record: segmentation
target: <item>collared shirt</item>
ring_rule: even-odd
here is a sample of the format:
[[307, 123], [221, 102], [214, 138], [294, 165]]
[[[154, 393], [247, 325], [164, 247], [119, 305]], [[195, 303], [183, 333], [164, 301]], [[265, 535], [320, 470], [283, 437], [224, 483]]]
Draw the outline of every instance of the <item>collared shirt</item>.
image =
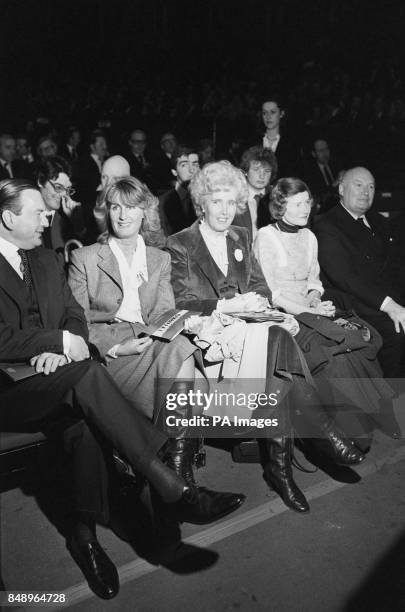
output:
[[341, 205], [350, 215], [354, 220], [362, 219], [363, 223], [370, 229], [372, 229], [367, 220], [365, 216], [365, 214], [357, 215], [348, 209], [341, 203]]
[[205, 221], [201, 221], [199, 228], [201, 234], [208, 249], [216, 264], [226, 277], [228, 273], [228, 258], [226, 237], [228, 232], [216, 232], [210, 228], [210, 227]]
[[252, 222], [252, 240], [254, 240], [256, 236], [258, 230], [257, 226], [258, 208], [258, 201], [256, 196], [263, 197], [264, 193], [264, 190], [260, 191], [255, 190], [248, 184], [248, 207], [250, 214]]
[[0, 252], [7, 261], [12, 267], [21, 279], [23, 279], [23, 274], [21, 270], [21, 258], [18, 252], [19, 247], [1, 237], [0, 238]]
[[109, 238], [109, 245], [117, 261], [121, 277], [123, 290], [123, 299], [121, 305], [116, 314], [116, 319], [123, 321], [144, 323], [142, 315], [138, 289], [143, 282], [147, 282], [148, 278], [145, 243], [140, 235], [137, 236], [137, 246], [134, 250], [131, 264], [129, 265], [115, 238]]
[[102, 167], [102, 163], [101, 161], [97, 155], [93, 153], [90, 154], [93, 159], [97, 165], [100, 173], [101, 175]]
[[10, 178], [13, 178], [13, 174], [12, 167], [11, 163], [1, 158], [0, 157], [0, 162], [3, 167], [7, 172], [8, 173]]
[[[23, 273], [21, 269], [21, 258], [18, 252], [19, 247], [1, 237], [0, 238], [0, 253], [7, 261], [23, 281]], [[68, 355], [70, 350], [71, 341], [70, 336], [70, 332], [66, 330], [63, 330], [63, 351], [69, 362], [71, 361]]]
[[273, 139], [269, 139], [266, 133], [263, 137], [263, 147], [269, 149], [270, 149], [275, 153], [277, 149], [280, 139], [280, 134], [279, 134]]
[[[355, 220], [362, 219], [364, 224], [371, 230], [372, 229], [367, 220], [364, 214], [360, 215], [357, 215], [353, 213], [349, 210], [341, 203], [341, 205], [348, 213]], [[380, 311], [385, 311], [385, 307], [393, 300], [389, 297], [391, 296], [386, 296], [383, 301], [380, 307]]]

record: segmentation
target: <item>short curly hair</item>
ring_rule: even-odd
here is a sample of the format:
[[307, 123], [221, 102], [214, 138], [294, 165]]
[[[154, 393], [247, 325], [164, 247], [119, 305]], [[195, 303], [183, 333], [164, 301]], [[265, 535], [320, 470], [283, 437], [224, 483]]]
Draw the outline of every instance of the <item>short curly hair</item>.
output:
[[111, 205], [117, 203], [132, 207], [141, 207], [144, 211], [144, 218], [142, 224], [142, 230], [156, 231], [160, 230], [159, 201], [149, 190], [147, 186], [134, 177], [125, 177], [108, 184], [103, 190], [97, 203], [97, 222], [102, 232], [98, 238], [98, 242], [106, 243], [111, 234], [111, 226], [109, 212]]
[[243, 172], [247, 173], [249, 170], [251, 162], [257, 162], [269, 166], [271, 170], [271, 180], [274, 181], [277, 175], [278, 167], [276, 156], [272, 150], [263, 147], [259, 145], [250, 147], [250, 148], [244, 151], [241, 158], [240, 167]]
[[271, 193], [270, 205], [270, 212], [273, 218], [277, 220], [282, 218], [284, 215], [286, 210], [288, 197], [289, 198], [299, 193], [308, 192], [311, 202], [311, 207], [313, 202], [313, 198], [310, 190], [306, 183], [300, 179], [295, 177], [280, 178], [274, 186]]
[[199, 171], [194, 175], [190, 182], [190, 191], [197, 215], [201, 215], [202, 207], [206, 198], [210, 196], [215, 192], [231, 187], [235, 189], [236, 195], [237, 213], [241, 213], [245, 211], [248, 197], [248, 189], [246, 180], [241, 170], [234, 167], [229, 161], [224, 160], [216, 162], [208, 163]]

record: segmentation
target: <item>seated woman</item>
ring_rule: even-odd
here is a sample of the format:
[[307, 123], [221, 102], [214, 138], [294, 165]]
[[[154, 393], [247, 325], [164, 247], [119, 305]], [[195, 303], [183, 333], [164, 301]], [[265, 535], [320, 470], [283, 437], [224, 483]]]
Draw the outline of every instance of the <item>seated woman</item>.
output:
[[[75, 298], [83, 308], [89, 325], [89, 340], [95, 345], [124, 396], [140, 411], [161, 427], [166, 420], [165, 407], [167, 393], [180, 394], [194, 388], [195, 361], [199, 356], [195, 346], [184, 336], [180, 335], [170, 342], [154, 340], [145, 334], [147, 325], [152, 325], [165, 313], [175, 307], [173, 293], [170, 283], [170, 257], [155, 247], [147, 247], [139, 233], [142, 223], [153, 230], [154, 222], [158, 223], [158, 211], [147, 187], [133, 177], [120, 179], [104, 188], [104, 232], [97, 243], [74, 251], [69, 272], [69, 283]], [[174, 438], [168, 441], [166, 463], [188, 482], [194, 482], [192, 464], [196, 448], [195, 440], [187, 436], [190, 432], [187, 427], [179, 427]], [[207, 490], [211, 505], [208, 514], [217, 519], [235, 510], [244, 500], [244, 496], [228, 493], [218, 493]], [[177, 405], [175, 416], [186, 418], [191, 415], [191, 408]]]
[[[242, 172], [226, 161], [208, 164], [192, 178], [190, 188], [195, 205], [202, 210], [202, 217], [190, 227], [168, 238], [166, 247], [172, 258], [172, 281], [177, 307], [198, 311], [208, 316], [217, 309], [224, 313], [262, 311], [271, 298], [271, 294], [258, 264], [252, 253], [247, 229], [231, 225], [236, 212], [242, 212], [247, 198], [247, 184]], [[249, 341], [249, 335], [254, 334], [258, 323], [248, 324], [248, 331], [244, 341], [242, 360], [251, 364], [251, 371], [259, 372], [264, 365], [265, 390], [284, 387], [292, 382], [305, 381], [305, 365], [301, 359], [302, 355], [292, 336], [279, 326], [264, 328], [266, 342], [256, 344]], [[304, 495], [293, 480], [291, 463], [292, 441], [289, 435], [289, 409], [286, 403], [279, 412], [281, 434], [273, 437], [267, 435], [261, 444], [264, 457], [264, 478], [280, 495], [288, 506], [299, 512], [307, 512], [309, 507]], [[334, 429], [332, 423], [315, 402], [307, 407], [306, 416], [319, 430], [319, 435], [328, 440], [323, 447], [338, 463], [351, 464], [360, 462], [364, 457], [342, 433]], [[260, 378], [251, 373], [250, 378]], [[252, 347], [246, 355], [248, 345]]]
[[[274, 186], [270, 203], [270, 212], [277, 222], [260, 229], [254, 244], [254, 252], [260, 264], [267, 283], [272, 292], [273, 304], [296, 316], [300, 325], [300, 331], [296, 339], [302, 350], [315, 380], [325, 406], [329, 404], [337, 422], [356, 442], [364, 450], [369, 444], [368, 432], [372, 429], [370, 420], [367, 415], [377, 415], [383, 405], [389, 406], [393, 394], [390, 387], [383, 379], [377, 359], [377, 353], [381, 345], [381, 338], [375, 330], [350, 313], [339, 318], [335, 316], [335, 307], [331, 301], [322, 301], [323, 287], [319, 277], [320, 270], [317, 255], [317, 238], [306, 226], [312, 206], [312, 197], [308, 186], [298, 178], [281, 178]], [[330, 318], [337, 318], [337, 324]]]

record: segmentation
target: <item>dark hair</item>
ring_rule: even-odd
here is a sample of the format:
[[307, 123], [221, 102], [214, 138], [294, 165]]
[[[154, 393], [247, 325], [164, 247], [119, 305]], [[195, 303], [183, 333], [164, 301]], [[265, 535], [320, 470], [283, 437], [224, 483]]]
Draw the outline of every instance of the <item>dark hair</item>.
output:
[[285, 103], [282, 97], [279, 92], [276, 93], [269, 93], [271, 94], [266, 97], [265, 95], [262, 99], [262, 107], [265, 103], [270, 102], [274, 102], [278, 106], [281, 111], [285, 111]]
[[269, 165], [271, 169], [271, 179], [274, 181], [277, 175], [278, 166], [276, 157], [272, 150], [263, 147], [259, 145], [251, 147], [244, 152], [241, 159], [240, 166], [241, 170], [246, 173], [248, 172], [251, 162], [258, 162]]
[[105, 132], [103, 130], [99, 129], [96, 129], [92, 131], [89, 137], [89, 145], [94, 145], [96, 142], [98, 138], [103, 137], [101, 138], [106, 138]]
[[308, 192], [312, 205], [313, 198], [310, 190], [306, 183], [297, 177], [280, 178], [271, 190], [270, 211], [273, 218], [277, 220], [282, 218], [285, 214], [288, 198], [297, 194], [298, 193]]
[[15, 214], [20, 214], [21, 210], [20, 196], [23, 191], [30, 190], [40, 191], [32, 182], [25, 179], [7, 179], [0, 182], [0, 215], [6, 210], [10, 210]]
[[50, 157], [42, 161], [37, 162], [34, 167], [33, 174], [34, 181], [43, 187], [49, 180], [55, 180], [60, 173], [64, 173], [70, 177], [71, 177], [72, 171], [71, 165], [61, 156], [53, 156], [55, 157]]
[[177, 146], [172, 154], [171, 159], [171, 165], [174, 170], [176, 169], [176, 166], [179, 158], [183, 156], [187, 156], [187, 158], [190, 154], [194, 154], [198, 155], [198, 153], [196, 149], [182, 144]]

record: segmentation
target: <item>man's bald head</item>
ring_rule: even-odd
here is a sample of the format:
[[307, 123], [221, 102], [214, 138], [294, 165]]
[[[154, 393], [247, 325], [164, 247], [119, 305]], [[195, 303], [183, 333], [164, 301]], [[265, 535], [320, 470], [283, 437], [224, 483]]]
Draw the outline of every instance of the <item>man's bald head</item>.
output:
[[341, 196], [343, 206], [353, 214], [359, 217], [365, 214], [372, 206], [375, 190], [375, 183], [374, 178], [370, 171], [363, 167], [355, 167], [345, 172], [339, 186], [339, 192]]
[[102, 172], [101, 183], [103, 187], [110, 183], [111, 181], [130, 176], [130, 168], [129, 164], [125, 158], [121, 156], [117, 155], [111, 157], [105, 161], [102, 167]]

